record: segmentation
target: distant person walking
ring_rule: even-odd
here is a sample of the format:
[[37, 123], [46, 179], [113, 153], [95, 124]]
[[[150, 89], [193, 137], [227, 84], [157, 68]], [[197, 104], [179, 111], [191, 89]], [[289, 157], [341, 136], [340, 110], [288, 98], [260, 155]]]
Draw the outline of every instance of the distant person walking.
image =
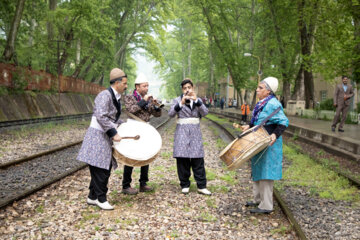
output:
[[245, 102], [244, 101], [244, 105], [243, 103], [241, 107], [242, 117], [242, 121], [245, 123], [247, 123], [247, 116], [249, 115], [250, 111], [249, 105]]
[[334, 106], [336, 107], [336, 111], [331, 128], [333, 132], [335, 132], [336, 126], [340, 119], [340, 113], [341, 115], [341, 120], [338, 129], [339, 132], [344, 132], [343, 128], [347, 115], [348, 110], [350, 105], [350, 99], [354, 94], [352, 85], [348, 84], [348, 77], [346, 76], [342, 76], [342, 84], [339, 84], [336, 86], [333, 100], [334, 102]]
[[224, 109], [225, 99], [223, 96], [220, 101], [220, 105], [221, 109]]

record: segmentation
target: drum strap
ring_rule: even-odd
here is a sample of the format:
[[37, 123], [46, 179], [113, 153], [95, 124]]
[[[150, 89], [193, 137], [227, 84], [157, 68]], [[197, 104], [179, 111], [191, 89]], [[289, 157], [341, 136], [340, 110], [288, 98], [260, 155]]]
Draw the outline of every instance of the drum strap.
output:
[[[254, 132], [256, 131], [262, 126], [272, 117], [281, 110], [281, 107], [279, 107], [275, 110], [267, 117], [258, 125], [255, 127], [254, 128], [252, 131]], [[251, 132], [246, 132], [246, 133], [239, 135], [238, 134], [238, 138], [240, 138], [250, 133]]]
[[268, 120], [281, 110], [281, 107], [279, 107], [275, 110], [267, 117], [258, 125], [255, 127], [253, 131], [256, 131], [259, 127], [264, 125]]

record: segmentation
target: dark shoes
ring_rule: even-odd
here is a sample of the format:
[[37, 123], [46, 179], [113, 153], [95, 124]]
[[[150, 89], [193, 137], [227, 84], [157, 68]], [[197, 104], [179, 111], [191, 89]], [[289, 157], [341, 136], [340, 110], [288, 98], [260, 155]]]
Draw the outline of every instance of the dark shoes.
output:
[[248, 201], [247, 203], [246, 201], [245, 207], [256, 207], [260, 204], [259, 203], [251, 202], [253, 201]]
[[344, 132], [344, 130], [342, 129], [338, 129], [339, 132]]
[[130, 195], [136, 195], [138, 192], [139, 191], [133, 188], [129, 187], [130, 188], [122, 189], [122, 193]]
[[254, 208], [256, 209], [252, 209], [251, 208], [250, 213], [255, 213], [266, 214], [270, 214], [270, 213], [274, 211], [272, 210], [266, 210], [258, 208]]
[[150, 192], [154, 190], [153, 188], [147, 185], [143, 186], [140, 186], [140, 192]]
[[333, 127], [331, 128], [332, 132], [335, 132], [335, 127]]

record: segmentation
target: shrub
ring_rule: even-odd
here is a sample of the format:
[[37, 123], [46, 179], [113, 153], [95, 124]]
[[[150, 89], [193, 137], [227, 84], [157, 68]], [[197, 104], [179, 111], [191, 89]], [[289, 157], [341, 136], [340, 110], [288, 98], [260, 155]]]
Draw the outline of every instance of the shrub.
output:
[[333, 105], [333, 99], [331, 98], [332, 99], [327, 99], [321, 102], [320, 103], [320, 110], [327, 110], [334, 111], [335, 109], [335, 107]]

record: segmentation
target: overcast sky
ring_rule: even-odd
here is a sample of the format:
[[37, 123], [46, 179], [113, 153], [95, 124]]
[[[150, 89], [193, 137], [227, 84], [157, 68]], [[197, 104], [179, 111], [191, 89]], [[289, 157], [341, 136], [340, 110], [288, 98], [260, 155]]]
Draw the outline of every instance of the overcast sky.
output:
[[143, 72], [147, 77], [149, 81], [149, 92], [147, 93], [151, 94], [157, 98], [160, 98], [159, 94], [162, 81], [158, 76], [155, 71], [154, 68], [156, 64], [154, 61], [149, 61], [146, 57], [141, 54], [138, 54], [144, 51], [139, 49], [139, 53], [134, 55], [134, 59], [136, 60], [137, 68], [137, 75], [141, 72]]

